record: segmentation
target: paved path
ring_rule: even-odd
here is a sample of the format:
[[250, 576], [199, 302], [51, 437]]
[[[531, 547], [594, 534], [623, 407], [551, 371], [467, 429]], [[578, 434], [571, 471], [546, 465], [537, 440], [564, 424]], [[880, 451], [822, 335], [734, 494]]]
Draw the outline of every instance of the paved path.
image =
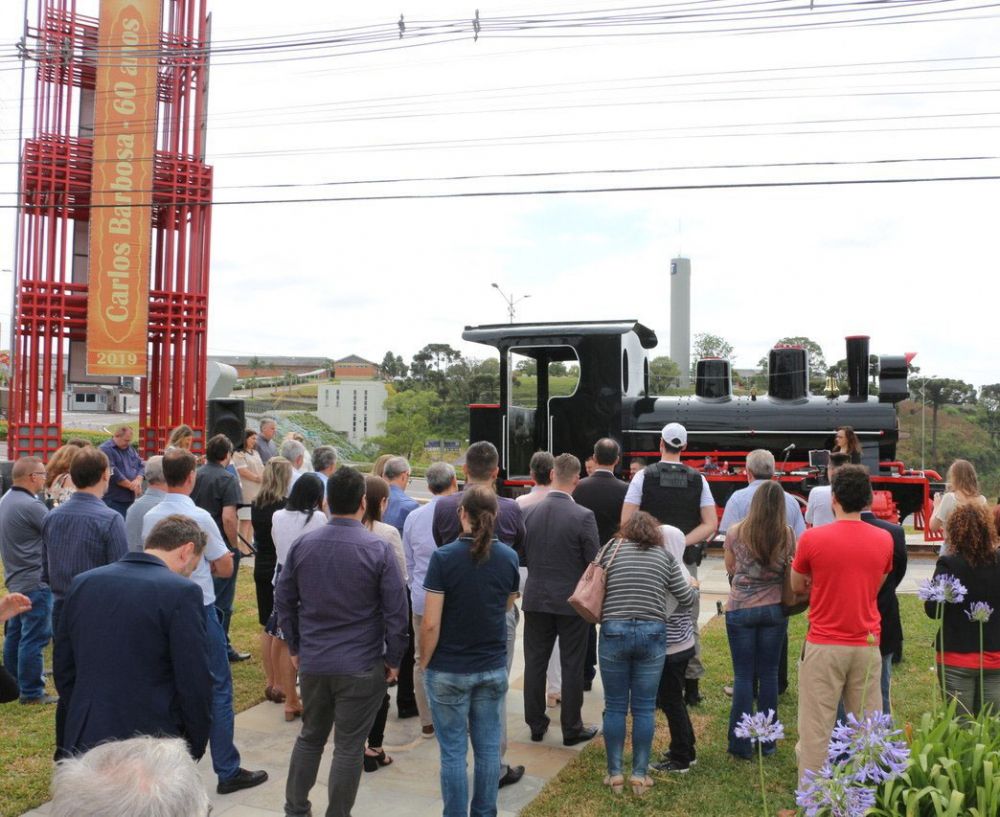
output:
[[[383, 817], [387, 814], [400, 814], [409, 817], [438, 817], [442, 811], [439, 784], [439, 757], [436, 741], [421, 739], [419, 719], [397, 720], [391, 707], [384, 748], [395, 758], [393, 765], [363, 776], [353, 817]], [[212, 817], [272, 817], [283, 814], [285, 780], [292, 746], [300, 728], [300, 723], [285, 724], [281, 707], [266, 702], [236, 716], [236, 740], [246, 768], [268, 770], [271, 780], [256, 788], [223, 797], [214, 793], [215, 781], [207, 756], [199, 767], [213, 802]], [[509, 762], [526, 766], [526, 774], [520, 783], [499, 791], [499, 817], [514, 817], [584, 746], [563, 748], [556, 713], [552, 712], [554, 725], [541, 743], [531, 743], [529, 730], [523, 720], [523, 654], [518, 637], [508, 698]], [[724, 601], [729, 586], [721, 558], [713, 555], [703, 562], [700, 571], [703, 598], [700, 619], [702, 626], [717, 615], [715, 601]], [[327, 804], [326, 780], [329, 773], [332, 746], [327, 746], [317, 783], [312, 793], [313, 814], [323, 814]], [[934, 559], [912, 559], [900, 592], [915, 593], [918, 581], [933, 574]], [[603, 695], [598, 675], [593, 692], [585, 694], [584, 723], [600, 725], [603, 706]], [[23, 816], [46, 815], [47, 804]]]

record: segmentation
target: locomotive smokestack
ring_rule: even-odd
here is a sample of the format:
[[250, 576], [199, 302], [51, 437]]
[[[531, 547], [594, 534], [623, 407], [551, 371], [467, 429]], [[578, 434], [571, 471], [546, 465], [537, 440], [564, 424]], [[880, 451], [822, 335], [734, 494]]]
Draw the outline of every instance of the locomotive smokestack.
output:
[[805, 398], [808, 394], [808, 352], [800, 346], [777, 346], [769, 352], [768, 383], [768, 393], [770, 397], [783, 400], [797, 400]]
[[698, 361], [696, 365], [696, 382], [695, 393], [697, 397], [708, 400], [729, 400], [732, 396], [731, 367], [730, 361], [719, 358], [706, 358]]
[[868, 379], [869, 367], [869, 336], [859, 335], [857, 336], [847, 336], [846, 341], [849, 393], [848, 402], [867, 402], [869, 395], [869, 383]]

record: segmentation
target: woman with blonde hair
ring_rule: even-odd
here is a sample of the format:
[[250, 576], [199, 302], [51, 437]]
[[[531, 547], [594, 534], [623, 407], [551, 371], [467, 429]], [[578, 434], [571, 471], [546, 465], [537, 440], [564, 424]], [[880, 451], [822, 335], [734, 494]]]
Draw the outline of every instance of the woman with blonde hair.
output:
[[383, 477], [384, 475], [385, 467], [389, 460], [393, 458], [394, 455], [390, 454], [382, 454], [377, 458], [373, 464], [371, 472], [372, 476]]
[[949, 535], [947, 525], [949, 517], [958, 507], [969, 504], [986, 507], [987, 500], [980, 492], [977, 475], [974, 467], [968, 460], [958, 459], [951, 464], [946, 476], [947, 492], [935, 494], [933, 500], [933, 511], [928, 525], [932, 532], [944, 531], [944, 540], [938, 555], [944, 555], [949, 550]]
[[194, 437], [193, 429], [188, 424], [180, 424], [171, 431], [165, 451], [177, 448], [185, 450], [191, 450]]
[[46, 466], [46, 477], [43, 491], [45, 504], [50, 508], [57, 507], [68, 499], [76, 490], [69, 474], [71, 464], [81, 449], [89, 444], [79, 445], [69, 443], [57, 449], [50, 458]]
[[261, 626], [260, 645], [266, 680], [265, 697], [274, 703], [285, 703], [286, 697], [274, 663], [274, 657], [277, 650], [276, 640], [267, 628], [272, 617], [274, 581], [278, 560], [272, 533], [273, 514], [284, 507], [292, 472], [292, 465], [287, 459], [276, 456], [269, 460], [262, 473], [260, 489], [250, 508], [256, 551], [253, 576], [255, 584], [258, 610], [258, 620]]

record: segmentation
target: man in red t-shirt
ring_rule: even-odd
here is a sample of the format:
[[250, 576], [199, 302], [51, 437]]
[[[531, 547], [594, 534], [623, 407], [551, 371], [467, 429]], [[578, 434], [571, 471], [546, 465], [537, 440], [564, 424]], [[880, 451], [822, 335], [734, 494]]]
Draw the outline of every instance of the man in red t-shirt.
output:
[[871, 504], [872, 495], [868, 471], [860, 465], [840, 467], [832, 479], [832, 503], [837, 522], [807, 531], [800, 537], [792, 567], [791, 584], [798, 593], [810, 590], [809, 630], [799, 671], [798, 758], [799, 780], [806, 770], [818, 771], [825, 761], [839, 701], [842, 696], [847, 710], [860, 718], [863, 712], [881, 710], [879, 641], [881, 620], [876, 601], [879, 588], [892, 568], [893, 547], [890, 533], [860, 520], [861, 511]]

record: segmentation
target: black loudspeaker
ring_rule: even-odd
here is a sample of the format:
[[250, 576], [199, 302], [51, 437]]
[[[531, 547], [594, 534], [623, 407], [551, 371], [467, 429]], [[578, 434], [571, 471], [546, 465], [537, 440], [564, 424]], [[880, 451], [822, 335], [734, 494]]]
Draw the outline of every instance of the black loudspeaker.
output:
[[13, 481], [12, 476], [14, 461], [4, 460], [0, 462], [0, 494], [4, 494], [12, 487]]
[[245, 403], [244, 399], [217, 398], [208, 400], [208, 439], [220, 433], [226, 435], [236, 447], [242, 444], [246, 427], [245, 414]]

